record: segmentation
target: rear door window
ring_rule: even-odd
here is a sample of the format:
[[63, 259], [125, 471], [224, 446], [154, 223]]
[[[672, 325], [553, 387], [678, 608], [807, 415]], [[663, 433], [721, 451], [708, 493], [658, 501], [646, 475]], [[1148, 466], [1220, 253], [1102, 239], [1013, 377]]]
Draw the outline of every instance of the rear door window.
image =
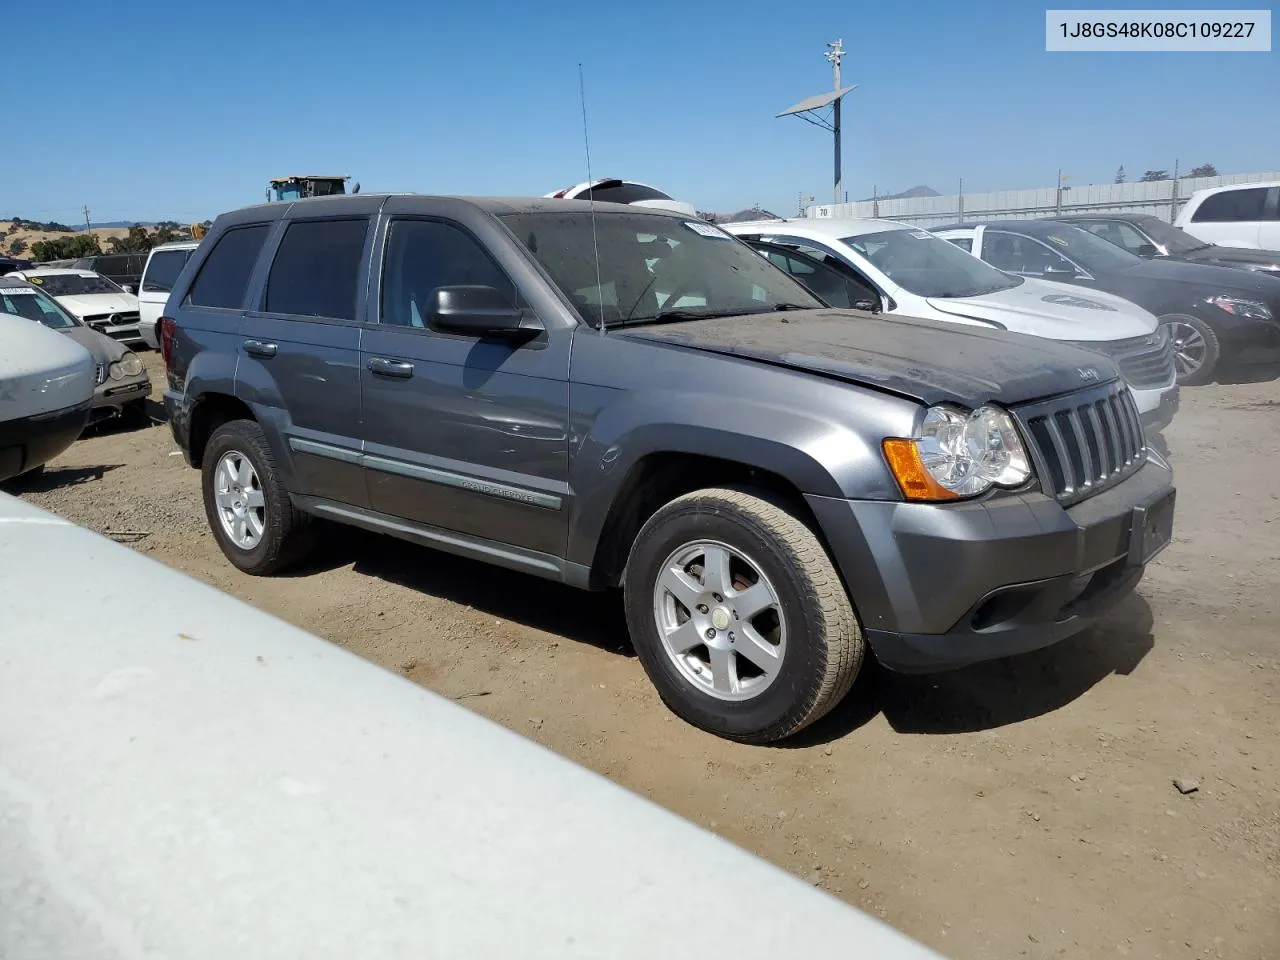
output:
[[1208, 196], [1195, 211], [1192, 217], [1192, 222], [1255, 222], [1263, 219], [1268, 188], [1261, 187], [1226, 191]]
[[269, 224], [259, 224], [229, 230], [220, 238], [201, 267], [187, 297], [187, 302], [194, 306], [228, 309], [239, 309], [243, 306], [250, 278], [269, 231]]
[[190, 256], [195, 251], [188, 249], [175, 249], [155, 252], [148, 262], [141, 286], [142, 292], [161, 293], [169, 293]]
[[369, 222], [367, 218], [341, 220], [297, 221], [290, 223], [277, 252], [269, 275], [266, 298], [266, 313], [329, 318], [351, 321], [356, 317], [356, 298], [360, 267]]

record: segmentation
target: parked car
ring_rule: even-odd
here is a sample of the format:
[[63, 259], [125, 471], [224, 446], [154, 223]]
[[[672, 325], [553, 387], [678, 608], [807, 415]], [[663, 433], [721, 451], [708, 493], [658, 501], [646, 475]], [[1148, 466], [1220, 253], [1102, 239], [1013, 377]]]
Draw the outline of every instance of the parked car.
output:
[[94, 362], [89, 352], [82, 346], [24, 318], [0, 312], [0, 481], [37, 471], [72, 444], [88, 422], [93, 391]]
[[[445, 697], [133, 550], [14, 497], [0, 494], [0, 571], [5, 587], [5, 619], [0, 634], [0, 742], [4, 804], [0, 943], [6, 960], [118, 960], [145, 956], [173, 960], [478, 960], [544, 958], [619, 960], [765, 960], [830, 953], [834, 943], [849, 960], [942, 960], [941, 956], [875, 918], [650, 801]], [[672, 902], [699, 903], [712, 891], [746, 890], [767, 908], [736, 916], [731, 937], [714, 925], [672, 923]], [[130, 597], [143, 583], [158, 601], [140, 603]]]
[[1231, 246], [1272, 250], [1280, 249], [1280, 181], [1275, 182], [1246, 184], [1213, 188], [1194, 192], [1174, 220], [1175, 225], [1206, 242]]
[[1139, 307], [1104, 293], [1083, 297], [1078, 290], [1046, 281], [1011, 277], [955, 250], [952, 246], [927, 232], [899, 222], [873, 219], [783, 219], [724, 225], [727, 231], [739, 237], [804, 284], [829, 305], [885, 311], [891, 317], [915, 317], [996, 328], [1079, 345], [1107, 354], [1120, 365], [1148, 432], [1157, 433], [1172, 420], [1178, 400], [1171, 348], [1153, 316]]
[[13, 271], [27, 269], [33, 265], [33, 261], [4, 256], [0, 256], [0, 277]]
[[149, 377], [139, 357], [118, 341], [86, 326], [36, 286], [11, 276], [0, 278], [0, 313], [20, 316], [62, 333], [89, 351], [94, 359], [94, 392], [90, 422], [97, 422], [114, 416], [129, 415], [144, 422], [148, 419], [146, 406], [151, 387]]
[[163, 311], [173, 285], [198, 243], [194, 241], [182, 241], [160, 245], [151, 250], [143, 270], [138, 296], [139, 312], [139, 333], [142, 340], [153, 348], [158, 349], [156, 324]]
[[1150, 214], [1113, 214], [1101, 215], [1079, 214], [1051, 219], [1078, 226], [1144, 259], [1165, 258], [1173, 260], [1232, 267], [1280, 275], [1280, 251], [1224, 246], [1206, 242]]
[[123, 290], [110, 280], [91, 271], [65, 268], [36, 267], [32, 269], [12, 272], [9, 276], [20, 278], [38, 286], [56, 299], [65, 308], [88, 326], [114, 339], [127, 343], [141, 343], [139, 331], [139, 310], [137, 297]]
[[1004, 221], [984, 225], [939, 229], [938, 236], [970, 244], [973, 254], [1011, 274], [1052, 278], [1074, 286], [1088, 288], [1091, 297], [1101, 290], [1126, 298], [1157, 315], [1171, 333], [1180, 384], [1197, 385], [1212, 381], [1222, 363], [1236, 364], [1280, 360], [1280, 278], [1207, 264], [1141, 259], [1077, 226], [1047, 221]]
[[674, 211], [694, 218], [698, 215], [692, 204], [676, 200], [665, 193], [652, 186], [634, 181], [604, 178], [580, 183], [553, 193], [545, 194], [546, 198], [593, 200], [597, 202], [609, 202]]
[[74, 260], [68, 265], [74, 269], [91, 271], [107, 278], [129, 293], [137, 294], [140, 281], [149, 252], [133, 252], [129, 253], [100, 254]]
[[792, 278], [714, 225], [665, 211], [571, 201], [356, 195], [252, 207], [220, 216], [176, 284], [160, 332], [168, 379], [165, 401], [176, 442], [200, 473], [207, 520], [224, 555], [242, 571], [269, 575], [307, 553], [314, 516], [366, 528], [588, 589], [622, 586], [629, 632], [641, 662], [667, 704], [686, 721], [731, 739], [762, 743], [786, 737], [822, 716], [848, 693], [868, 646], [890, 668], [936, 670], [1042, 647], [1085, 628], [1130, 590], [1171, 535], [1174, 495], [1168, 465], [1149, 451], [1132, 395], [1106, 356], [1003, 331], [829, 309]]

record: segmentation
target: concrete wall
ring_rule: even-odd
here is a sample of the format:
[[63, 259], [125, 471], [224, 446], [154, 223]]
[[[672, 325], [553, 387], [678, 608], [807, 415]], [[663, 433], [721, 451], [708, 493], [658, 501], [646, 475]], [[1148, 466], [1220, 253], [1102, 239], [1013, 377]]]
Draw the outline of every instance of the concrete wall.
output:
[[997, 219], [1036, 219], [1060, 213], [1096, 213], [1137, 212], [1156, 215], [1170, 222], [1176, 215], [1178, 206], [1197, 190], [1240, 183], [1280, 180], [1280, 171], [1274, 171], [1165, 181], [1078, 185], [1062, 190], [1060, 208], [1057, 188], [1052, 187], [947, 196], [815, 205], [807, 208], [806, 215], [812, 218], [860, 218], [877, 217], [907, 221], [930, 227]]

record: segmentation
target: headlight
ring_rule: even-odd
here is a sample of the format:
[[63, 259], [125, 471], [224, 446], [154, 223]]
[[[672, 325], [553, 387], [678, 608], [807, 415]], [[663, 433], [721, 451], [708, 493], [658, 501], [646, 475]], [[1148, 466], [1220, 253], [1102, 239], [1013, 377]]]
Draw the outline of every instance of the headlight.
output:
[[1169, 343], [1172, 337], [1170, 326], [1162, 323], [1157, 325], [1155, 332], [1154, 330], [1155, 342], [1162, 347]]
[[1248, 319], [1263, 320], [1272, 320], [1272, 314], [1268, 306], [1260, 301], [1221, 295], [1208, 298], [1207, 303], [1235, 316]]
[[114, 361], [108, 367], [109, 378], [116, 381], [124, 378], [125, 374], [119, 361]]
[[911, 500], [946, 500], [979, 495], [994, 486], [1017, 487], [1031, 477], [1030, 461], [1014, 422], [1008, 413], [998, 407], [984, 406], [968, 413], [952, 407], [938, 406], [927, 410], [919, 439], [888, 438], [882, 443], [886, 459], [904, 495]]
[[135, 377], [139, 375], [143, 372], [143, 364], [139, 357], [131, 351], [127, 351], [117, 362], [124, 376]]

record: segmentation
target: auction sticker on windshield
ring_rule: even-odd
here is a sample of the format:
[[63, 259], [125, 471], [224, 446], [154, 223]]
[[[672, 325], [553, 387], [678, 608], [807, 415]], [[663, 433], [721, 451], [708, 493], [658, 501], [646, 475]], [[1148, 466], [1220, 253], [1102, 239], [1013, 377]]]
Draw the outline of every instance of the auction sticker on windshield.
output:
[[712, 238], [729, 240], [734, 238], [731, 235], [710, 224], [687, 221], [683, 225], [701, 236]]
[[933, 235], [925, 231], [911, 231], [910, 236], [917, 239], [931, 239]]

